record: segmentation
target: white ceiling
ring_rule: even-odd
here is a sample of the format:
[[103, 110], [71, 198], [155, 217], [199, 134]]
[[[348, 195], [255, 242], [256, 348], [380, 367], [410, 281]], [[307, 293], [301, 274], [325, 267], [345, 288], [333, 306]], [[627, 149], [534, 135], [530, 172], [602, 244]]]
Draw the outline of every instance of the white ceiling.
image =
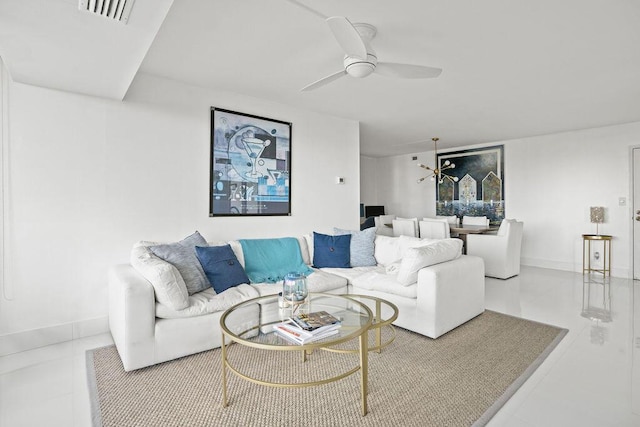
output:
[[[361, 122], [361, 153], [375, 157], [431, 150], [430, 137], [439, 135], [441, 148], [452, 147], [631, 122], [640, 120], [640, 2], [636, 0], [441, 1], [429, 0], [299, 0], [323, 14], [347, 16], [352, 22], [364, 22], [375, 25], [379, 31], [372, 43], [380, 61], [436, 66], [444, 69], [439, 79], [401, 80], [375, 75], [362, 79], [345, 77], [313, 92], [299, 92], [303, 86], [342, 68], [342, 53], [323, 19], [284, 0], [174, 0], [139, 70], [196, 85], [238, 92]], [[26, 51], [12, 37], [21, 37], [25, 31], [34, 39], [34, 29], [15, 26], [16, 35], [0, 29], [0, 52], [15, 78], [12, 62]], [[129, 25], [133, 25], [140, 5], [154, 4], [158, 12], [172, 0], [136, 0]], [[64, 60], [83, 51], [63, 45], [53, 47]], [[123, 77], [142, 60], [138, 53], [125, 64], [118, 65]], [[50, 30], [55, 34], [70, 33], [69, 21]], [[40, 65], [55, 72], [60, 65], [46, 63]], [[0, 17], [1, 28], [16, 17]], [[29, 3], [33, 1], [2, 0], [0, 3]], [[51, 3], [78, 3], [70, 0], [47, 0]], [[94, 61], [97, 55], [89, 50], [87, 59]], [[269, 112], [245, 111], [269, 117]], [[146, 49], [141, 42], [135, 52]], [[81, 18], [75, 12], [71, 22]], [[15, 48], [7, 52], [6, 44]]]
[[79, 0], [0, 0], [0, 54], [14, 81], [49, 88], [120, 100], [124, 97], [169, 9], [174, 0], [135, 0], [127, 25], [79, 9]]

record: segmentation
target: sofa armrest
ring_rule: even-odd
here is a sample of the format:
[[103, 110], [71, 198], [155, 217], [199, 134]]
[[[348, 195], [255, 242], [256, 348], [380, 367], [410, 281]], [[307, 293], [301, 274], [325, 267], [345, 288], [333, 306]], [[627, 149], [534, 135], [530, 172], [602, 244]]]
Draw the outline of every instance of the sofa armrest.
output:
[[126, 371], [134, 369], [141, 363], [154, 358], [155, 304], [155, 297], [152, 285], [130, 265], [126, 264], [112, 266], [108, 271], [109, 294], [109, 322], [110, 330]]
[[485, 292], [484, 273], [484, 263], [482, 259], [474, 256], [463, 255], [457, 259], [423, 268], [418, 272], [417, 293], [417, 302], [418, 310], [424, 313], [428, 318], [427, 324], [433, 325], [433, 330], [426, 335], [436, 338], [479, 314], [484, 311]]

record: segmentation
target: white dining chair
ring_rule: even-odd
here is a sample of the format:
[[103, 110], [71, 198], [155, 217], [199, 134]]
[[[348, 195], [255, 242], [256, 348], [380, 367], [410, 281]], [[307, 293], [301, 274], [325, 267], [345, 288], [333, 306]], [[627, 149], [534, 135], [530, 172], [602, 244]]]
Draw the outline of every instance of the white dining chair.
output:
[[419, 228], [420, 238], [441, 239], [451, 238], [450, 225], [447, 219], [439, 219], [425, 218], [419, 222]]
[[[441, 215], [437, 215], [436, 214], [435, 219], [446, 219], [448, 223], [452, 226], [456, 227], [460, 225], [460, 217], [459, 219], [456, 215], [446, 216]], [[425, 220], [429, 219], [433, 219], [431, 218], [424, 218]]]
[[397, 218], [392, 221], [393, 235], [397, 237], [402, 235], [406, 236], [417, 237], [418, 235], [418, 223], [417, 218], [410, 219], [404, 218]]
[[483, 258], [485, 266], [485, 275], [491, 277], [502, 279], [506, 279], [520, 274], [520, 265], [521, 245], [523, 233], [523, 223], [512, 219], [504, 219], [501, 224], [497, 234], [469, 234], [466, 238], [466, 254], [473, 255]]
[[478, 225], [489, 226], [489, 219], [485, 216], [463, 216], [462, 222], [462, 226], [469, 225]]
[[388, 236], [393, 237], [392, 222], [394, 218], [395, 220], [395, 215], [382, 215], [374, 217], [374, 221], [376, 228], [376, 234], [380, 235], [384, 235]]

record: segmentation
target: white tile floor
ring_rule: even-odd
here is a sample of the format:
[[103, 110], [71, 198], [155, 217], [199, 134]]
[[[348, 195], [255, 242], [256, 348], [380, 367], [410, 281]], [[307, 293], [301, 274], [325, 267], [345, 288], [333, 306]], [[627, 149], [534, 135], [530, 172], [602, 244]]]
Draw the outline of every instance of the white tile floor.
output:
[[[524, 267], [520, 276], [506, 281], [487, 279], [486, 304], [488, 309], [567, 328], [569, 333], [542, 365], [489, 423], [490, 427], [579, 426], [640, 426], [640, 338], [635, 338], [640, 330], [640, 282], [614, 278], [604, 286], [601, 278], [585, 285], [581, 274], [529, 267]], [[49, 346], [0, 358], [0, 427], [30, 426], [90, 427], [90, 415], [85, 368], [85, 350], [113, 343], [108, 333], [92, 337]], [[586, 318], [581, 314], [587, 310], [603, 318], [610, 312], [611, 322], [605, 322]]]

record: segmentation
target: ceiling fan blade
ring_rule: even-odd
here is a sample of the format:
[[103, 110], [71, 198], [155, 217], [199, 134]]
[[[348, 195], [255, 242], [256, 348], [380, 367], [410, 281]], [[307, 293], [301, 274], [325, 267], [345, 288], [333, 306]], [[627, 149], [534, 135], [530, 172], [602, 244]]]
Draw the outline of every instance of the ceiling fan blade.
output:
[[354, 26], [346, 17], [340, 16], [328, 17], [326, 21], [334, 36], [345, 53], [349, 56], [364, 60], [367, 58], [367, 51], [366, 46], [360, 35]]
[[307, 6], [295, 0], [286, 0], [286, 1], [315, 15], [325, 20], [328, 18], [324, 15], [318, 11]]
[[404, 64], [394, 63], [378, 62], [376, 67], [375, 72], [384, 76], [402, 78], [414, 79], [425, 78], [433, 78], [437, 77], [441, 74], [442, 70], [441, 68], [430, 67], [417, 65]]
[[346, 70], [341, 70], [341, 71], [334, 73], [308, 85], [301, 89], [301, 91], [310, 91], [316, 89], [325, 85], [343, 76], [347, 75]]

